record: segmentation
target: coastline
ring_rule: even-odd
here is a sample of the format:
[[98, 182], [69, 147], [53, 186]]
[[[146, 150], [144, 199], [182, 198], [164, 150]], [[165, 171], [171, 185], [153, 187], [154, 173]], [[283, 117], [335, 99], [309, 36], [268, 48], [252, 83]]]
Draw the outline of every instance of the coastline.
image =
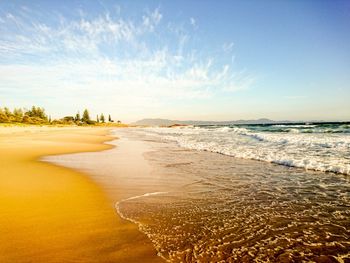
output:
[[[118, 147], [106, 151], [58, 156], [53, 156], [49, 161], [86, 172], [100, 183], [109, 187], [107, 192], [115, 199], [117, 212], [124, 218], [138, 225], [139, 229], [149, 237], [161, 257], [171, 262], [244, 261], [270, 261], [275, 262], [286, 261], [346, 261], [349, 255], [347, 234], [337, 235], [348, 227], [349, 179], [335, 174], [312, 171], [253, 160], [242, 159], [206, 151], [197, 151], [184, 148], [172, 142], [165, 142], [158, 138], [133, 129], [117, 129], [112, 132], [120, 139], [108, 143]], [[123, 185], [121, 193], [119, 185]]]
[[137, 230], [137, 226], [120, 218], [115, 211], [113, 203], [100, 185], [84, 173], [49, 163], [40, 161], [41, 157], [45, 156], [84, 152], [101, 151], [113, 148], [113, 146], [103, 143], [116, 138], [107, 135], [110, 128], [70, 127], [1, 127], [0, 132], [0, 151], [1, 155], [0, 194], [0, 258], [0, 262], [137, 262], [141, 260], [145, 262], [154, 262], [161, 261], [148, 238]]
[[349, 259], [348, 232], [342, 231], [348, 227], [350, 179], [334, 174], [307, 170], [254, 160], [242, 159], [207, 151], [195, 151], [133, 129], [63, 128], [36, 128], [19, 130], [8, 137], [0, 128], [0, 153], [1, 168], [0, 185], [0, 262], [155, 262], [240, 261], [309, 261], [336, 260], [341, 263]]

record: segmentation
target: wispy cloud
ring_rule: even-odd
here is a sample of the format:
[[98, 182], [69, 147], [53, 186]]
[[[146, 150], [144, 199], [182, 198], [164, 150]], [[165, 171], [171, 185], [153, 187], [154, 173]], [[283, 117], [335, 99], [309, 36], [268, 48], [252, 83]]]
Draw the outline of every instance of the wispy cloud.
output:
[[190, 19], [190, 23], [194, 29], [198, 29], [198, 25], [196, 19], [192, 17]]
[[223, 51], [226, 52], [231, 52], [233, 50], [234, 44], [233, 42], [226, 43], [226, 41], [222, 46]]
[[[244, 71], [237, 72], [229, 65], [220, 65], [220, 57], [200, 55], [189, 45], [192, 35], [183, 31], [168, 30], [167, 23], [161, 24], [164, 19], [159, 7], [152, 11], [141, 14], [139, 18], [131, 19], [124, 18], [117, 12], [112, 14], [104, 12], [92, 17], [87, 16], [82, 10], [78, 10], [76, 17], [68, 18], [61, 14], [53, 15], [54, 22], [47, 23], [40, 18], [33, 17], [27, 18], [32, 11], [27, 7], [21, 9], [21, 13], [8, 13], [0, 18], [0, 89], [3, 95], [9, 96], [15, 92], [28, 92], [45, 100], [55, 97], [59, 100], [69, 100], [81, 105], [90, 101], [94, 101], [113, 110], [122, 105], [131, 105], [137, 103], [146, 108], [171, 100], [196, 99], [207, 98], [220, 91], [231, 92], [248, 88], [255, 80]], [[225, 43], [222, 48], [224, 53], [232, 50], [233, 43]], [[193, 28], [198, 24], [194, 18], [189, 19]], [[194, 29], [188, 28], [187, 32]]]
[[162, 18], [162, 14], [160, 13], [158, 8], [152, 12], [147, 15], [144, 15], [143, 18], [143, 26], [148, 30], [152, 32], [153, 32], [156, 26], [158, 25]]

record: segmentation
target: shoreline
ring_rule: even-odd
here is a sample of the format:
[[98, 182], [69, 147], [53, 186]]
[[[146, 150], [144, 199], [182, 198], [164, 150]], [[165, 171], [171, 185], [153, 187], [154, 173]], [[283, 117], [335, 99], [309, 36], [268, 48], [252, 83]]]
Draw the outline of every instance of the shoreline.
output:
[[[90, 173], [115, 179], [119, 182], [125, 182], [120, 171], [122, 165], [120, 157], [131, 156], [137, 166], [146, 164], [152, 168], [150, 174], [129, 171], [129, 185], [123, 184], [130, 189], [126, 198], [116, 204], [120, 214], [137, 225], [149, 237], [159, 253], [165, 260], [177, 262], [182, 261], [194, 262], [201, 261], [255, 261], [284, 261], [288, 258], [297, 261], [307, 260], [311, 261], [332, 260], [346, 261], [349, 255], [347, 235], [337, 237], [337, 233], [348, 226], [348, 211], [344, 208], [348, 206], [349, 180], [334, 174], [327, 174], [252, 160], [241, 159], [215, 153], [182, 148], [174, 143], [168, 143], [130, 129], [113, 131], [120, 139], [114, 142], [118, 148], [102, 152], [81, 154], [57, 160], [71, 167], [87, 167]], [[330, 202], [334, 213], [328, 215]], [[93, 165], [87, 160], [100, 160]], [[143, 158], [135, 159], [141, 153]], [[129, 165], [129, 170], [134, 168]]]
[[131, 262], [144, 261], [155, 262], [160, 261], [153, 246], [146, 236], [139, 231], [135, 225], [120, 218], [104, 189], [85, 173], [42, 161], [42, 157], [54, 155], [99, 151], [111, 149], [115, 146], [105, 143], [116, 138], [107, 134], [112, 128], [88, 127], [1, 127], [0, 132], [0, 147], [2, 172], [0, 176], [0, 240], [0, 261], [5, 262], [74, 262], [78, 260], [86, 262]]

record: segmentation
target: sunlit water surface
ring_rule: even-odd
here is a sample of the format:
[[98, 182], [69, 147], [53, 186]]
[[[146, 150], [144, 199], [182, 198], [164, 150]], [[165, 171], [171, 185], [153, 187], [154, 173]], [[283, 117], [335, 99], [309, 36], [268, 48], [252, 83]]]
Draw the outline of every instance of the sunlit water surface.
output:
[[350, 179], [348, 175], [312, 171], [252, 160], [241, 159], [205, 151], [198, 151], [182, 148], [171, 142], [162, 142], [158, 137], [136, 131], [129, 130], [125, 132], [118, 132], [120, 136], [126, 136], [134, 140], [142, 140], [152, 145], [153, 150], [145, 154], [145, 158], [152, 164], [154, 174], [162, 175], [164, 186], [161, 191], [154, 191], [117, 202], [116, 207], [121, 216], [138, 224], [140, 230], [147, 234], [162, 257], [172, 262], [331, 262], [350, 262]]

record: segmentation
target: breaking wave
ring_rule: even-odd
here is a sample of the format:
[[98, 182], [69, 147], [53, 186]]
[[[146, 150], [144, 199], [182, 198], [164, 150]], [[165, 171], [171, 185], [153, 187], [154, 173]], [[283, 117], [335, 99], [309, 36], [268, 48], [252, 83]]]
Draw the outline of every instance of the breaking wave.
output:
[[239, 158], [250, 159], [313, 170], [346, 174], [350, 175], [350, 125], [283, 125], [261, 126], [247, 126], [224, 126], [168, 128], [144, 128], [139, 130], [148, 134], [157, 136], [163, 140], [176, 142], [179, 146], [190, 149], [214, 152]]

